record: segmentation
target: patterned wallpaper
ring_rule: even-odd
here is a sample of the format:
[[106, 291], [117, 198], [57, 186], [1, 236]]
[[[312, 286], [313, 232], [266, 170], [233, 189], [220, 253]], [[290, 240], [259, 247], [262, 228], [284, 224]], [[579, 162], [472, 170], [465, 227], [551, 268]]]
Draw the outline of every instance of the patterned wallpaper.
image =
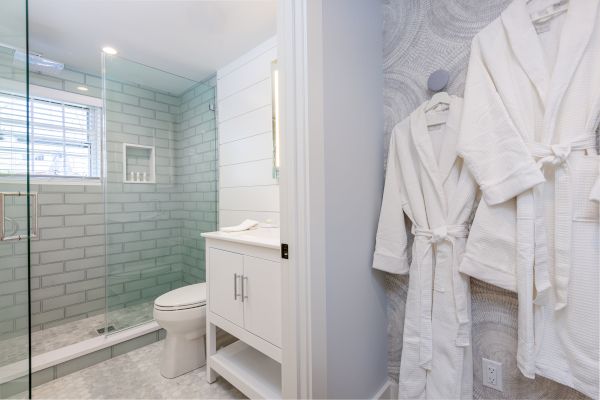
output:
[[[511, 1], [508, 0], [381, 0], [384, 8], [384, 94], [386, 147], [393, 127], [430, 96], [426, 88], [427, 77], [436, 69], [443, 68], [450, 72], [450, 82], [448, 90], [451, 94], [462, 95], [463, 91], [471, 38], [480, 30], [497, 17]], [[531, 380], [524, 378], [516, 366], [517, 326], [517, 304], [516, 295], [473, 279], [471, 285], [472, 291], [474, 379], [474, 398], [482, 399], [586, 399], [583, 395], [571, 389], [541, 377]], [[387, 275], [386, 279], [389, 302], [389, 376], [397, 382], [402, 346], [402, 332], [408, 279], [404, 276]], [[502, 393], [482, 386], [482, 357], [503, 362], [504, 389]]]

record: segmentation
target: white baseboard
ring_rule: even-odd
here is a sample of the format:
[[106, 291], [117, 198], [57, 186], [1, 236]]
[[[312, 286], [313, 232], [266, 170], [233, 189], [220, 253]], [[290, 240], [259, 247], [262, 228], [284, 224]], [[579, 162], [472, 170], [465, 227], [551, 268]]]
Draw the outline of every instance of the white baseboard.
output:
[[[397, 393], [398, 385], [393, 382], [392, 380], [388, 380], [377, 392], [373, 397], [374, 400], [392, 400], [397, 398]], [[396, 390], [393, 390], [395, 386]]]

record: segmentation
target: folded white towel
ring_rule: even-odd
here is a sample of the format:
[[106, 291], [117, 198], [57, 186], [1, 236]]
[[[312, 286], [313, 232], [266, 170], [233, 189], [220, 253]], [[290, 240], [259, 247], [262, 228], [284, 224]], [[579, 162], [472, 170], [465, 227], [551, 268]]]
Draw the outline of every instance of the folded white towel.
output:
[[236, 226], [226, 227], [222, 227], [219, 231], [226, 232], [239, 232], [248, 230], [256, 228], [258, 226], [259, 222], [254, 220], [246, 219], [240, 224]]

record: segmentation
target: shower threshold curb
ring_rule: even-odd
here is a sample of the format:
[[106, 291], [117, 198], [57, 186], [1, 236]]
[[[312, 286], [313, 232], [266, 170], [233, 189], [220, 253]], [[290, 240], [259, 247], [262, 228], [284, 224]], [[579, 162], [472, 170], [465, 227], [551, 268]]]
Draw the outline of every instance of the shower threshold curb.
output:
[[[160, 326], [154, 320], [146, 323], [114, 333], [89, 339], [32, 357], [32, 374], [67, 362], [119, 344], [160, 330]], [[24, 360], [0, 367], [0, 385], [26, 376], [28, 371], [28, 360]]]

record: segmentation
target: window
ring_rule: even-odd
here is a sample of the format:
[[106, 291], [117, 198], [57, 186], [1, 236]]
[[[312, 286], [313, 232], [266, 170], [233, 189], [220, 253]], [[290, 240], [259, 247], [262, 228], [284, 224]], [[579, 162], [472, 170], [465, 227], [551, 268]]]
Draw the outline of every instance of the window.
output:
[[[100, 155], [101, 109], [98, 107], [45, 99], [32, 96], [30, 100], [30, 172], [32, 177], [95, 178], [100, 177]], [[26, 167], [27, 153], [26, 99], [24, 96], [0, 92], [0, 176], [26, 175], [27, 171]]]

